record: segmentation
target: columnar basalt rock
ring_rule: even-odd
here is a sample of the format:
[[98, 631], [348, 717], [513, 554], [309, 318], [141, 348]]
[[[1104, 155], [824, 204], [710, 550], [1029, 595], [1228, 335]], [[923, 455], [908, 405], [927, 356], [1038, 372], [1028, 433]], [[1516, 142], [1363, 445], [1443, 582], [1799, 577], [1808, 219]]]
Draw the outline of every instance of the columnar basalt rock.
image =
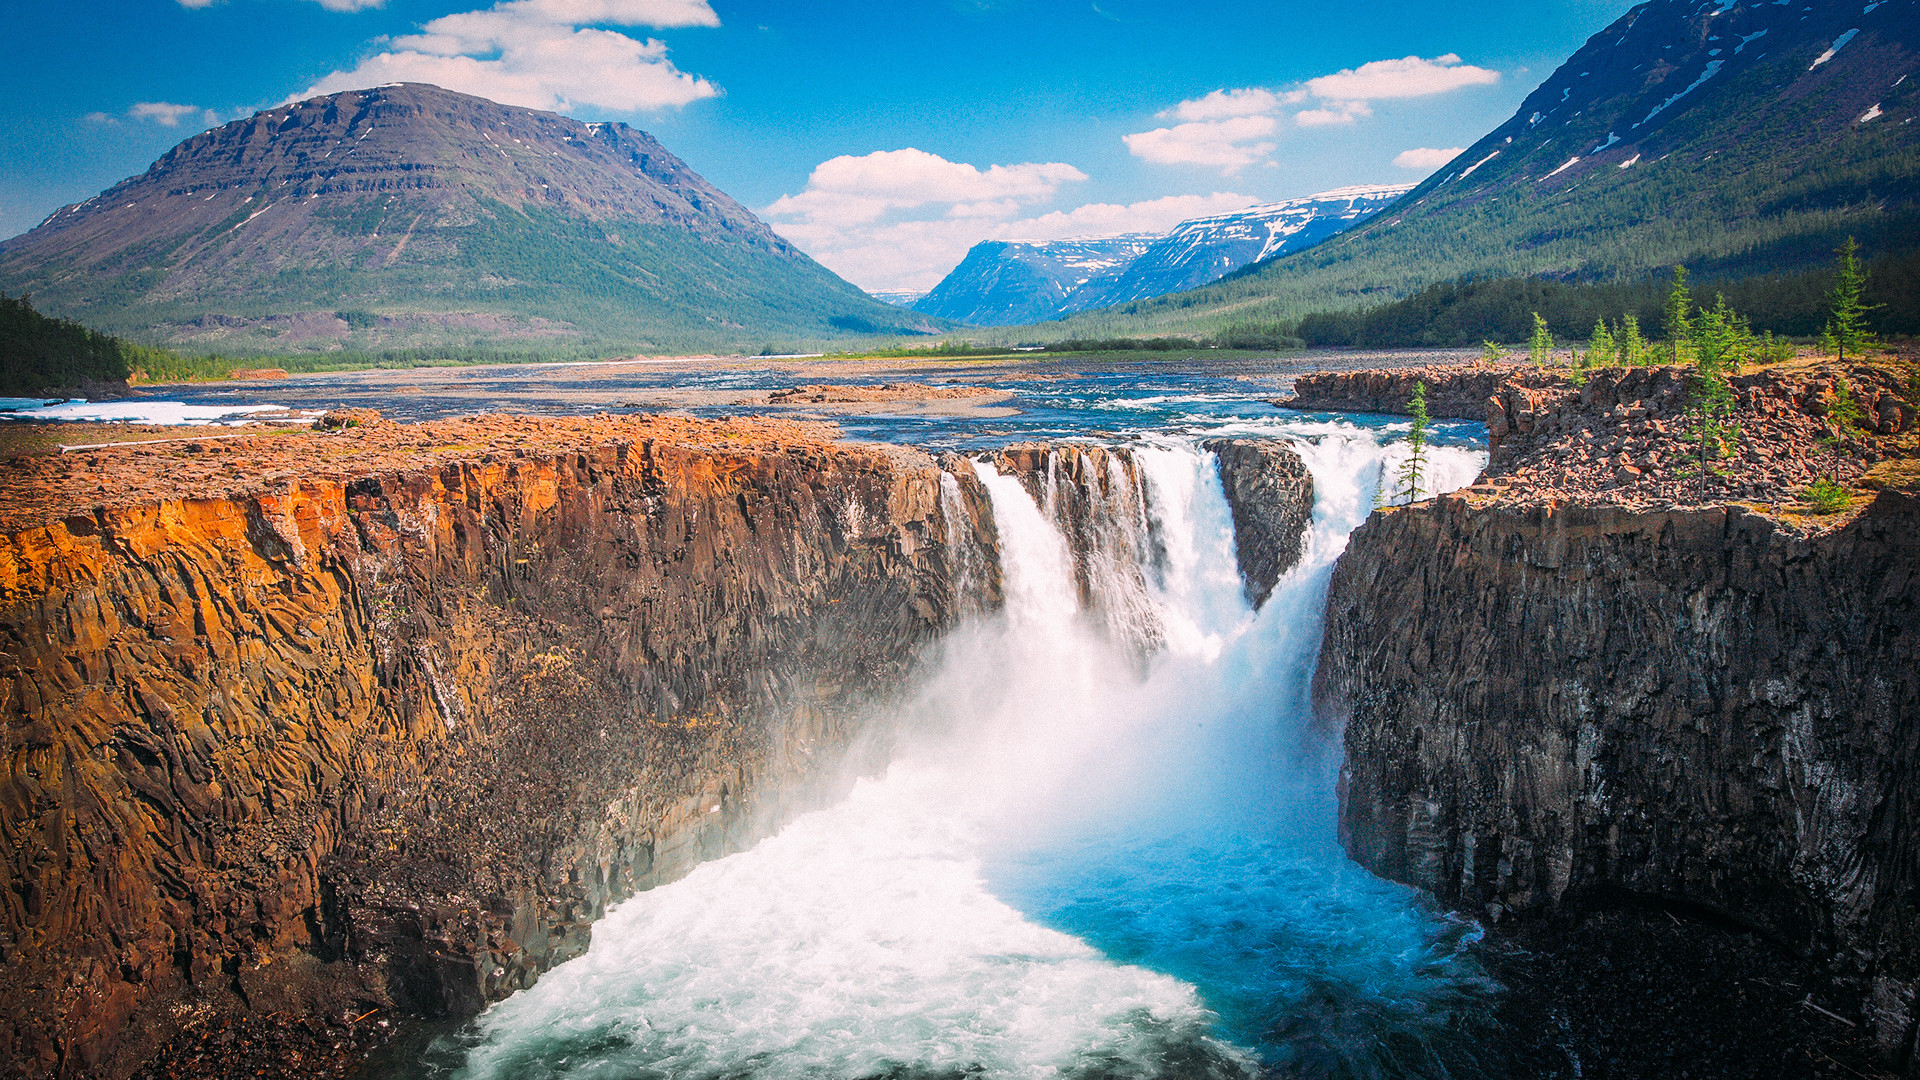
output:
[[1322, 721], [1345, 731], [1340, 831], [1352, 857], [1380, 875], [1420, 886], [1484, 916], [1563, 910], [1623, 893], [1715, 911], [1831, 967], [1892, 1062], [1912, 1062], [1914, 989], [1920, 980], [1920, 783], [1920, 499], [1890, 490], [1841, 524], [1813, 527], [1735, 507], [1656, 509], [1455, 495], [1379, 512], [1355, 534], [1331, 581], [1325, 643], [1313, 693]]
[[[11, 499], [0, 543], [0, 723], [7, 758], [0, 807], [10, 888], [0, 894], [0, 1071], [33, 1075], [122, 1075], [176, 1030], [220, 1009], [469, 1012], [585, 948], [590, 924], [608, 904], [746, 843], [883, 757], [887, 734], [872, 707], [906, 679], [920, 648], [963, 608], [998, 604], [996, 541], [979, 482], [908, 449], [833, 443], [831, 428], [621, 420], [384, 426], [241, 447], [163, 448], [179, 472], [99, 495], [95, 507], [57, 505], [92, 493], [88, 462], [72, 457], [26, 462], [51, 510], [36, 523]], [[246, 479], [218, 494], [222, 453]], [[375, 439], [385, 456], [362, 468], [352, 456]]]
[[1313, 479], [1300, 455], [1282, 441], [1270, 439], [1220, 439], [1207, 442], [1204, 447], [1216, 455], [1223, 489], [1232, 513], [1238, 562], [1248, 599], [1256, 609], [1263, 604], [1282, 575], [1298, 563], [1311, 519], [1314, 499]]

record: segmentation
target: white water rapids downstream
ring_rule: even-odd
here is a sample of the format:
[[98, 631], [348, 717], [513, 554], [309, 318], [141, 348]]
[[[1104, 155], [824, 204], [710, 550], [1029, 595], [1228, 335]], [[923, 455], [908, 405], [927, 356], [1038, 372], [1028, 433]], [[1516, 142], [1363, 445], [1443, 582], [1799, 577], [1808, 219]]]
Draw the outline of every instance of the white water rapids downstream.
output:
[[[1462, 945], [1474, 933], [1345, 862], [1333, 838], [1337, 739], [1313, 732], [1307, 699], [1331, 565], [1371, 506], [1382, 463], [1402, 452], [1353, 427], [1324, 424], [1294, 428], [1318, 492], [1306, 553], [1257, 615], [1247, 607], [1234, 559], [1231, 523], [1212, 457], [1184, 441], [1136, 445], [1161, 560], [1144, 575], [1163, 647], [1144, 663], [1080, 612], [1063, 535], [1017, 481], [982, 466], [1001, 540], [1006, 608], [951, 635], [901, 725], [910, 735], [884, 777], [860, 781], [842, 803], [796, 819], [772, 838], [616, 906], [594, 929], [591, 949], [436, 1046], [428, 1072], [478, 1080], [689, 1078], [1055, 1077], [1440, 1075], [1460, 1065], [1438, 1034], [1484, 987]], [[1433, 451], [1436, 488], [1469, 483], [1484, 455], [1445, 447]]]

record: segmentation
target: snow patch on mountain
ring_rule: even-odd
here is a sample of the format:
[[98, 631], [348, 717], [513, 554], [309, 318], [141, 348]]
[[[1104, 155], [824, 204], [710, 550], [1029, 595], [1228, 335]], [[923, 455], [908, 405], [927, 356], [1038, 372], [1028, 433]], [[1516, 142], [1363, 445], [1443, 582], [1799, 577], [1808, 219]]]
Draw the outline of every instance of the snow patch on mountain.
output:
[[1817, 58], [1809, 66], [1808, 70], [1810, 71], [1828, 62], [1859, 33], [1858, 27], [1848, 30], [1842, 34]]
[[1685, 88], [1660, 103], [1633, 127], [1640, 127], [1651, 121], [1655, 117], [1695, 90], [1720, 71], [1725, 61], [1716, 59], [1708, 61], [1703, 72]]

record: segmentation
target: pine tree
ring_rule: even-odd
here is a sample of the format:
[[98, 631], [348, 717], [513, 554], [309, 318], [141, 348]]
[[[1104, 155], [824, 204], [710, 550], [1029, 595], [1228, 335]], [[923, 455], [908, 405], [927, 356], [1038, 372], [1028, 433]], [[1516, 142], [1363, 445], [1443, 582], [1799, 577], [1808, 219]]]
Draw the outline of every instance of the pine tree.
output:
[[1881, 305], [1866, 305], [1862, 299], [1867, 273], [1861, 269], [1857, 259], [1857, 242], [1850, 235], [1844, 245], [1835, 252], [1839, 257], [1834, 286], [1828, 295], [1831, 311], [1831, 316], [1821, 340], [1834, 351], [1838, 360], [1844, 362], [1850, 349], [1857, 356], [1875, 341], [1865, 325], [1865, 315]]
[[1604, 319], [1597, 319], [1589, 345], [1588, 361], [1591, 365], [1610, 366], [1616, 361], [1618, 347]]
[[1675, 266], [1673, 284], [1666, 301], [1664, 314], [1665, 330], [1671, 350], [1671, 363], [1677, 365], [1682, 362], [1682, 346], [1691, 336], [1691, 325], [1690, 314], [1693, 305], [1687, 286], [1687, 270], [1682, 266]]
[[1408, 504], [1419, 499], [1425, 477], [1427, 458], [1426, 447], [1429, 418], [1426, 401], [1426, 389], [1423, 381], [1418, 380], [1408, 406], [1413, 420], [1408, 440], [1409, 453], [1400, 470], [1400, 493]]
[[1642, 333], [1635, 315], [1629, 313], [1623, 316], [1621, 330], [1618, 342], [1618, 350], [1623, 366], [1636, 366], [1650, 362], [1650, 352], [1648, 344]]
[[1703, 309], [1691, 332], [1695, 357], [1694, 371], [1689, 380], [1688, 412], [1691, 423], [1690, 434], [1696, 444], [1701, 500], [1705, 502], [1708, 476], [1713, 470], [1713, 460], [1723, 455], [1739, 432], [1732, 418], [1736, 402], [1728, 378], [1736, 372], [1750, 350], [1751, 335], [1744, 321], [1728, 306], [1722, 294], [1712, 309]]
[[1480, 361], [1490, 366], [1496, 365], [1503, 360], [1503, 348], [1497, 343], [1491, 340], [1485, 340], [1483, 346]]
[[1530, 360], [1537, 367], [1547, 366], [1553, 346], [1553, 339], [1545, 319], [1536, 311], [1533, 315], [1533, 329], [1529, 345]]

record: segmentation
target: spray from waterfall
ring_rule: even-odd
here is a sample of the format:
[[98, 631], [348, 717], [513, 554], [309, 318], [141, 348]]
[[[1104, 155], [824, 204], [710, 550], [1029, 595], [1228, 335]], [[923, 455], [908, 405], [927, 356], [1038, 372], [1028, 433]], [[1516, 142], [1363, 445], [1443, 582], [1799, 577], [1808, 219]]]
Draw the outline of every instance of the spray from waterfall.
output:
[[[1038, 1077], [1254, 1076], [1275, 1068], [1332, 1076], [1445, 1075], [1448, 1021], [1482, 990], [1464, 950], [1474, 928], [1437, 918], [1410, 894], [1347, 865], [1334, 844], [1330, 756], [1310, 739], [1306, 699], [1330, 565], [1367, 511], [1388, 450], [1354, 429], [1330, 429], [1300, 444], [1319, 492], [1303, 557], [1257, 614], [1248, 607], [1234, 562], [1231, 519], [1211, 456], [1182, 440], [1137, 445], [1129, 455], [1057, 452], [1023, 473], [979, 463], [999, 537], [1004, 608], [952, 633], [900, 723], [907, 734], [885, 776], [861, 781], [841, 804], [800, 817], [770, 839], [618, 906], [595, 928], [592, 950], [491, 1010], [437, 1052], [440, 1072], [469, 1078]], [[1478, 470], [1472, 454], [1440, 451], [1435, 476], [1457, 486]], [[1099, 543], [1072, 543], [1076, 523]]]

